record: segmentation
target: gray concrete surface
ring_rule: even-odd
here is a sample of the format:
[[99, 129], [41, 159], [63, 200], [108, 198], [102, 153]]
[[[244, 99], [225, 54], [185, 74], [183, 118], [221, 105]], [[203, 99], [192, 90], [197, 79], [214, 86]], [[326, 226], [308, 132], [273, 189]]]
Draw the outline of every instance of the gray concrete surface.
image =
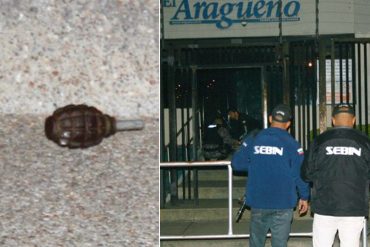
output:
[[[228, 235], [228, 205], [227, 194], [224, 190], [227, 186], [226, 170], [203, 170], [198, 173], [200, 179], [199, 184], [199, 191], [206, 190], [208, 194], [207, 196], [205, 192], [196, 204], [194, 200], [180, 200], [162, 205], [160, 212], [160, 233], [161, 237], [197, 236], [224, 235]], [[204, 247], [234, 247], [249, 246], [247, 237], [237, 239], [212, 239], [170, 240], [162, 240], [160, 244], [163, 247], [189, 247], [193, 246]], [[233, 234], [238, 235], [242, 235], [249, 234], [250, 216], [250, 210], [245, 211], [243, 217], [239, 223], [235, 223], [235, 217], [240, 206], [238, 199], [243, 193], [239, 191], [239, 193], [233, 193]], [[312, 228], [313, 219], [310, 213], [300, 216], [295, 210], [291, 233], [312, 233]], [[288, 244], [289, 247], [307, 247], [312, 246], [312, 241], [311, 237], [290, 237]], [[240, 189], [244, 192], [245, 180], [247, 178], [240, 176], [233, 176], [233, 190]], [[266, 242], [266, 247], [271, 247], [271, 240], [269, 237]], [[334, 247], [340, 246], [337, 238]]]
[[[151, 0], [132, 1], [128, 0], [0, 0], [0, 199], [0, 246], [11, 247], [38, 247], [158, 246], [158, 127], [159, 77], [158, 73], [159, 11], [159, 1]], [[59, 147], [44, 136], [44, 119], [57, 108], [70, 104], [83, 104], [96, 107], [103, 112], [119, 119], [142, 118], [147, 124], [143, 131], [119, 133], [103, 141], [100, 145], [83, 150], [70, 150]]]
[[[161, 222], [161, 236], [179, 236], [206, 235], [223, 235], [228, 233], [228, 220], [216, 220], [210, 219], [207, 221], [173, 221]], [[292, 228], [292, 233], [308, 233], [312, 231], [312, 219], [305, 220], [297, 220], [293, 221]], [[249, 234], [249, 225], [250, 221], [248, 219], [237, 223], [233, 222], [233, 234]]]
[[[229, 239], [227, 240], [222, 239], [218, 240], [200, 240], [178, 241], [169, 241], [161, 242], [160, 245], [162, 247], [190, 247], [194, 246], [201, 247], [250, 247], [248, 239]], [[290, 238], [288, 242], [288, 247], [312, 247], [312, 238], [301, 237], [299, 238]], [[265, 247], [272, 247], [270, 238], [267, 238], [265, 245]], [[340, 246], [337, 238], [334, 243], [333, 247], [338, 247]]]
[[159, 72], [159, 43], [159, 1], [153, 0], [74, 0], [0, 0], [0, 53], [1, 57], [0, 70], [0, 112], [23, 114], [48, 114], [56, 108], [72, 103], [78, 104], [83, 103], [95, 106], [108, 114], [126, 117], [139, 116], [158, 118]]
[[0, 114], [0, 246], [13, 247], [50, 247], [61, 246], [65, 247], [126, 246], [158, 246], [158, 120], [146, 119], [146, 126], [143, 131], [121, 132], [104, 140], [100, 145], [86, 149], [71, 150], [60, 147], [45, 138], [43, 130], [45, 116], [33, 115]]
[[[174, 222], [176, 221], [161, 222], [161, 236], [209, 235], [226, 235], [228, 231], [228, 222], [225, 220], [209, 220], [207, 221], [190, 221]], [[165, 240], [161, 241], [160, 246], [165, 247], [189, 247], [193, 246], [202, 247], [242, 247], [249, 246], [248, 239], [246, 238], [242, 238], [238, 239], [220, 239], [214, 240], [210, 239], [196, 240]], [[306, 218], [302, 220], [293, 220], [291, 233], [301, 233], [303, 232], [308, 233], [312, 231], [312, 219]], [[312, 237], [291, 237], [288, 242], [288, 247], [312, 247]], [[233, 234], [249, 234], [249, 220], [245, 220], [241, 222], [233, 224]], [[265, 247], [271, 247], [271, 238], [267, 238]], [[339, 240], [337, 236], [333, 247], [339, 247]], [[367, 243], [370, 243], [369, 238]]]

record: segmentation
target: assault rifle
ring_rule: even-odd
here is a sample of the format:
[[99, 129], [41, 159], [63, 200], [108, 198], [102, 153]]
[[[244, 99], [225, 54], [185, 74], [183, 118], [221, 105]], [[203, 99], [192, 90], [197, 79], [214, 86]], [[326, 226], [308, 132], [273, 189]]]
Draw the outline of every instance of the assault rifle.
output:
[[238, 223], [242, 217], [244, 212], [247, 207], [245, 200], [244, 200], [238, 211], [236, 215], [236, 223]]

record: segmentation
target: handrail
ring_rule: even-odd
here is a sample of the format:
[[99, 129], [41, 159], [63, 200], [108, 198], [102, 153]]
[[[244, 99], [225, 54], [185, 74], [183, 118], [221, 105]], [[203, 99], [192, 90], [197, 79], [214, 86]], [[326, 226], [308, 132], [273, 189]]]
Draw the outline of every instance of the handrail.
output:
[[[191, 167], [219, 167], [228, 166], [228, 228], [228, 234], [218, 235], [190, 235], [186, 236], [182, 235], [176, 236], [160, 236], [160, 240], [176, 240], [207, 239], [228, 239], [249, 238], [251, 234], [233, 234], [232, 223], [232, 172], [231, 161], [209, 161], [205, 162], [201, 161], [194, 162], [161, 162], [160, 165], [161, 168]], [[362, 238], [363, 247], [367, 247], [367, 221], [365, 218], [364, 222]], [[312, 237], [312, 232], [307, 233], [290, 233], [290, 237]], [[266, 235], [270, 238], [271, 233]]]
[[175, 167], [216, 167], [218, 166], [223, 167], [229, 165], [231, 165], [231, 161], [228, 161], [224, 160], [226, 161], [199, 161], [181, 162], [162, 162], [160, 163], [160, 167], [168, 168], [170, 167], [174, 168]]
[[222, 167], [227, 166], [228, 170], [228, 218], [229, 216], [228, 223], [228, 236], [232, 236], [233, 235], [232, 222], [232, 171], [231, 162], [229, 161], [217, 161], [205, 162], [201, 162], [195, 161], [197, 162], [168, 162], [160, 163], [160, 167], [167, 167], [165, 168], [174, 167], [218, 167], [216, 166]]
[[[179, 236], [162, 236], [161, 235], [160, 240], [196, 240], [215, 239], [239, 239], [250, 238], [250, 234], [234, 234], [232, 235], [226, 234], [223, 235], [199, 235]], [[312, 237], [312, 233], [290, 233], [289, 237]], [[265, 236], [270, 237], [271, 237], [271, 233], [269, 233]]]

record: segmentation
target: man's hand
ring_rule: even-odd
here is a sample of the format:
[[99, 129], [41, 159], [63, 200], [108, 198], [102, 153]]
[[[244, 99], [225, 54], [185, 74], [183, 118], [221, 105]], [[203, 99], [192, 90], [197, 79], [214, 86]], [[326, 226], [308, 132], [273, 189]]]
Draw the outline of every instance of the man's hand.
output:
[[298, 210], [300, 215], [301, 215], [307, 212], [308, 208], [308, 202], [309, 201], [300, 199], [298, 205]]

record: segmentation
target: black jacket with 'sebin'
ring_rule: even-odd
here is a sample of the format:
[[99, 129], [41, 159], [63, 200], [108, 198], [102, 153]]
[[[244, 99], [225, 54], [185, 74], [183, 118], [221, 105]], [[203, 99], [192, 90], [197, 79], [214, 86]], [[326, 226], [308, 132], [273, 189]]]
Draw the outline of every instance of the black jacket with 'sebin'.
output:
[[323, 215], [338, 216], [368, 216], [368, 211], [370, 168], [370, 142], [367, 136], [357, 130], [351, 128], [337, 127], [320, 134], [313, 142], [305, 156], [304, 163], [301, 168], [301, 175], [304, 180], [313, 184], [311, 199], [311, 210], [315, 213]]

